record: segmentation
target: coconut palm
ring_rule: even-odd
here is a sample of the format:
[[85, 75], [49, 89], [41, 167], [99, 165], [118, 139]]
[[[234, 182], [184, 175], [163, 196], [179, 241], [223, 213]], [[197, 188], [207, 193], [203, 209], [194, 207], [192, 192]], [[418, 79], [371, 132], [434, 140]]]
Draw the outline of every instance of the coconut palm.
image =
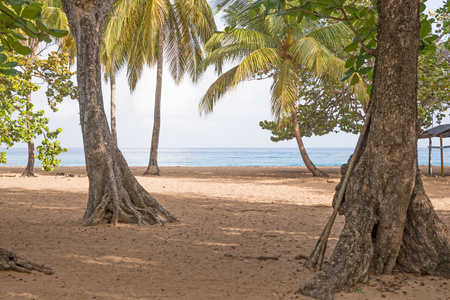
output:
[[194, 80], [198, 79], [197, 69], [202, 59], [202, 47], [214, 33], [216, 28], [211, 8], [206, 0], [170, 0], [150, 1], [140, 0], [134, 2], [129, 14], [130, 20], [126, 32], [133, 34], [121, 40], [127, 44], [127, 71], [130, 90], [134, 90], [145, 65], [152, 66], [156, 63], [157, 67], [157, 78], [155, 96], [154, 120], [149, 165], [144, 175], [159, 175], [160, 172], [157, 161], [160, 125], [160, 111], [162, 91], [162, 73], [164, 60], [168, 65], [170, 75], [178, 85], [186, 73]]
[[[240, 61], [237, 65], [222, 74], [209, 88], [200, 101], [199, 110], [204, 113], [211, 113], [216, 103], [222, 96], [242, 82], [257, 77], [268, 77], [272, 79], [270, 107], [273, 115], [282, 127], [284, 122], [293, 122], [296, 139], [304, 163], [314, 176], [328, 176], [312, 163], [305, 149], [299, 130], [296, 107], [301, 97], [299, 90], [302, 74], [314, 75], [320, 80], [324, 80], [328, 76], [335, 78], [343, 77], [344, 67], [345, 62], [334, 55], [331, 50], [340, 49], [347, 43], [349, 35], [349, 29], [342, 24], [330, 24], [326, 25], [305, 20], [299, 23], [295, 22], [289, 24], [286, 16], [270, 16], [253, 22], [247, 21], [242, 23], [240, 15], [249, 15], [242, 12], [248, 7], [248, 2], [238, 1], [238, 5], [230, 7], [225, 16], [225, 20], [230, 23], [241, 24], [243, 28], [227, 29], [226, 32], [216, 33], [205, 45], [206, 56], [202, 68], [218, 61], [229, 62]], [[360, 93], [364, 87], [360, 85], [357, 89]]]
[[130, 17], [131, 19], [129, 8], [130, 2], [126, 0], [122, 0], [120, 1], [116, 1], [113, 8], [113, 12], [109, 16], [103, 32], [101, 45], [100, 46], [100, 58], [104, 73], [104, 79], [110, 83], [110, 111], [111, 133], [114, 141], [117, 145], [116, 112], [116, 74], [125, 66], [127, 53], [124, 38], [130, 34], [127, 32], [129, 25]]

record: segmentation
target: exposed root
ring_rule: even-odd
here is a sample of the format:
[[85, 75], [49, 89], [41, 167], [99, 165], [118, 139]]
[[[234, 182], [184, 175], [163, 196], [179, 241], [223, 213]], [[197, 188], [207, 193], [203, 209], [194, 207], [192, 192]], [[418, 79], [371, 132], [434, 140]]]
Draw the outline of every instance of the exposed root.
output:
[[297, 294], [301, 294], [307, 296], [312, 297], [319, 300], [334, 300], [334, 286], [324, 272], [319, 272], [316, 278], [316, 281], [312, 283], [308, 283], [301, 286], [300, 289], [295, 292]]
[[29, 261], [16, 256], [15, 254], [0, 247], [0, 271], [13, 271], [27, 273], [31, 273], [33, 270], [41, 272], [45, 274], [50, 275], [54, 273], [52, 269]]

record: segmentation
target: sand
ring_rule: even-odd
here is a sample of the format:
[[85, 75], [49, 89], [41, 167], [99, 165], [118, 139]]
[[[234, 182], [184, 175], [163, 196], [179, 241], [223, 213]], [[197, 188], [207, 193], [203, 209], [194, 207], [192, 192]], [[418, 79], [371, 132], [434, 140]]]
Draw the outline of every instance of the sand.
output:
[[[0, 167], [0, 246], [22, 257], [52, 268], [55, 274], [0, 272], [0, 299], [309, 299], [295, 293], [301, 284], [312, 280], [314, 274], [302, 267], [303, 259], [298, 259], [299, 255], [309, 255], [332, 210], [330, 204], [339, 177], [337, 168], [327, 168], [331, 178], [313, 178], [302, 167], [163, 167], [161, 177], [141, 177], [144, 168], [132, 168], [140, 183], [166, 208], [179, 218], [179, 223], [160, 226], [139, 226], [133, 225], [80, 227], [87, 200], [88, 182], [84, 168], [59, 167], [51, 174], [38, 172], [36, 178], [17, 177], [23, 168]], [[450, 299], [450, 281], [437, 277], [420, 277], [410, 274], [395, 274], [371, 279], [368, 283], [357, 285], [352, 293], [337, 292], [335, 299]], [[425, 188], [442, 220], [450, 227], [450, 177], [423, 177]], [[338, 217], [329, 242], [328, 258], [343, 225], [343, 217]], [[75, 176], [55, 176], [61, 172]]]

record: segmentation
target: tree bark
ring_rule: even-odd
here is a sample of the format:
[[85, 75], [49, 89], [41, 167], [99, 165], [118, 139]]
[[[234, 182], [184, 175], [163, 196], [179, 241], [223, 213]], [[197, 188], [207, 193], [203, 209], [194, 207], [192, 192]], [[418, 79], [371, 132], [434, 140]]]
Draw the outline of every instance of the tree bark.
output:
[[50, 268], [28, 261], [16, 256], [15, 254], [6, 250], [7, 249], [0, 248], [0, 271], [14, 271], [18, 272], [31, 273], [33, 270], [41, 272], [45, 274], [50, 275], [54, 273]]
[[34, 177], [35, 155], [35, 149], [34, 138], [31, 138], [29, 142], [27, 144], [28, 150], [28, 154], [27, 165], [25, 169], [22, 174], [22, 176], [27, 177]]
[[163, 57], [164, 41], [164, 26], [160, 26], [158, 33], [157, 68], [157, 78], [155, 94], [154, 120], [150, 155], [149, 164], [147, 169], [143, 175], [160, 175], [160, 171], [159, 169], [157, 160], [159, 144], [159, 138], [161, 122], [161, 113], [162, 83], [163, 63], [164, 55]]
[[89, 180], [89, 198], [87, 207], [84, 217], [84, 225], [95, 225], [101, 223], [107, 223], [116, 224], [120, 222], [144, 224], [160, 224], [177, 221], [175, 217], [162, 207], [158, 203], [138, 182], [130, 170], [122, 154], [112, 139], [104, 109], [101, 88], [101, 69], [99, 55], [99, 47], [104, 24], [115, 0], [83, 0], [77, 1], [63, 0], [62, 4], [69, 21], [70, 28], [75, 38], [77, 46], [77, 75], [80, 115], [80, 122], [82, 130], [87, 173]]
[[300, 131], [298, 123], [297, 114], [297, 112], [293, 109], [291, 114], [292, 118], [294, 133], [299, 149], [303, 161], [308, 169], [313, 175], [313, 176], [322, 177], [328, 177], [328, 175], [324, 172], [318, 169], [313, 163], [310, 159], [307, 153], [301, 138]]
[[111, 115], [110, 114], [111, 120], [111, 132], [113, 139], [117, 146], [118, 142], [117, 139], [116, 118], [116, 82], [115, 73], [112, 71], [110, 75], [110, 88], [111, 96], [110, 101], [111, 107], [110, 111]]
[[[27, 177], [34, 177], [35, 155], [35, 149], [34, 138], [31, 138], [29, 142], [27, 143], [28, 149], [28, 154], [27, 165], [25, 169], [22, 174], [22, 176]], [[39, 48], [39, 41], [36, 39], [29, 43], [31, 47], [30, 47], [32, 51], [29, 57], [33, 60], [36, 56]], [[32, 92], [30, 91], [27, 95], [27, 100], [30, 104], [32, 101]], [[33, 117], [29, 116], [27, 117], [30, 122], [31, 122]], [[33, 81], [30, 77], [29, 82]], [[29, 127], [29, 123], [27, 123], [28, 128]]]
[[345, 224], [336, 247], [328, 262], [317, 276], [315, 282], [304, 285], [300, 288], [299, 293], [321, 299], [332, 299], [335, 290], [350, 290], [373, 274], [391, 274], [394, 269], [421, 274], [449, 276], [449, 265], [450, 241], [448, 231], [435, 213], [423, 189], [417, 170], [417, 67], [419, 44], [419, 1], [405, 0], [401, 1], [379, 0], [377, 5], [379, 14], [378, 31], [378, 47], [374, 73], [373, 87], [370, 101], [373, 106], [373, 114], [358, 162], [350, 176], [340, 212], [345, 215]]

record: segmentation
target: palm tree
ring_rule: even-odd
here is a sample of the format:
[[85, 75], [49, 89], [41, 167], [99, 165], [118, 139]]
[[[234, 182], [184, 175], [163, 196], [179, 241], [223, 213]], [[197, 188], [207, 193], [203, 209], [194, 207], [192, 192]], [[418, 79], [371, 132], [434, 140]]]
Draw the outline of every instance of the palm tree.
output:
[[[248, 2], [238, 1], [238, 5], [233, 6], [229, 9], [225, 18], [229, 23], [242, 24], [244, 28], [229, 29], [225, 32], [215, 34], [205, 45], [206, 56], [202, 68], [219, 61], [241, 61], [237, 65], [221, 75], [210, 87], [200, 101], [199, 108], [200, 112], [211, 113], [217, 101], [227, 92], [233, 89], [241, 82], [258, 77], [269, 77], [273, 79], [270, 102], [272, 114], [281, 126], [286, 122], [293, 122], [296, 140], [303, 160], [306, 166], [314, 176], [328, 176], [312, 163], [305, 149], [299, 130], [296, 106], [301, 97], [299, 90], [302, 73], [317, 76], [318, 80], [325, 80], [327, 76], [335, 78], [343, 77], [344, 67], [344, 61], [335, 56], [330, 49], [341, 49], [347, 42], [349, 35], [349, 29], [342, 24], [333, 24], [325, 25], [304, 20], [299, 23], [295, 22], [289, 24], [286, 16], [269, 16], [262, 20], [241, 22], [240, 15], [249, 15], [244, 13], [248, 6]], [[358, 88], [359, 92], [363, 88], [362, 84]]]
[[144, 65], [153, 66], [156, 62], [157, 68], [157, 77], [155, 97], [154, 120], [150, 155], [148, 167], [144, 175], [160, 175], [157, 159], [160, 127], [161, 121], [160, 117], [162, 90], [162, 80], [163, 62], [167, 62], [170, 75], [176, 83], [180, 83], [186, 73], [195, 81], [199, 75], [197, 70], [202, 58], [202, 47], [214, 33], [216, 28], [211, 8], [206, 0], [171, 0], [149, 1], [140, 0], [135, 2], [129, 12], [130, 18], [126, 32], [133, 34], [122, 41], [127, 44], [127, 71], [130, 88], [133, 92], [141, 75]]
[[130, 18], [130, 14], [128, 10], [130, 3], [126, 0], [119, 1], [116, 1], [113, 8], [113, 13], [110, 14], [105, 26], [100, 47], [100, 59], [103, 66], [104, 76], [105, 81], [109, 80], [110, 86], [110, 113], [111, 131], [114, 142], [117, 144], [116, 111], [116, 75], [126, 63], [126, 45], [123, 40], [124, 36], [128, 34], [125, 30], [128, 30], [127, 25]]

